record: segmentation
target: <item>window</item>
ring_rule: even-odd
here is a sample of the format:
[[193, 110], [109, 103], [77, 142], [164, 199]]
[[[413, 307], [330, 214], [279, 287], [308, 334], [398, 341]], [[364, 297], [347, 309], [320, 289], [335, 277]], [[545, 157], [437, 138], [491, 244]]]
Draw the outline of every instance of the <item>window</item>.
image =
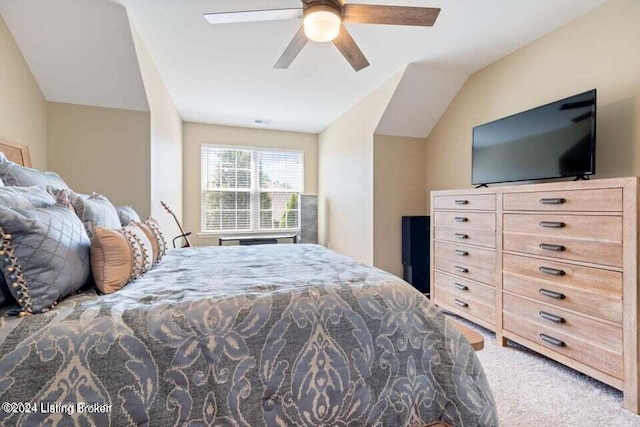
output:
[[299, 229], [300, 195], [303, 190], [303, 153], [297, 151], [234, 148], [203, 144], [202, 149], [202, 232], [256, 232], [293, 231]]

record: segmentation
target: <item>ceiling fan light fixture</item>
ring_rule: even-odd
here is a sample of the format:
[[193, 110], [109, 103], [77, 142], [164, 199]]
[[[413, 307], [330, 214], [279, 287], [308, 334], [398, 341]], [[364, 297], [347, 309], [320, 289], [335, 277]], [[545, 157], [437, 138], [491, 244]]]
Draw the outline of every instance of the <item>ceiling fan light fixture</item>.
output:
[[321, 5], [309, 8], [305, 13], [303, 24], [305, 33], [308, 39], [313, 41], [322, 43], [332, 41], [336, 39], [340, 33], [342, 23], [342, 19], [339, 11], [331, 7]]

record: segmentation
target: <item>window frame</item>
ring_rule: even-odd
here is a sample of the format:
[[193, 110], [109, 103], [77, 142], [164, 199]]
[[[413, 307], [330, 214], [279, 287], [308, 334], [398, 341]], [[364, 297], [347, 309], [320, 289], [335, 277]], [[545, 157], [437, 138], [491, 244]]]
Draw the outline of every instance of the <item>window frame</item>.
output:
[[[197, 236], [202, 238], [223, 236], [266, 235], [276, 235], [292, 233], [299, 233], [301, 230], [300, 218], [301, 206], [300, 200], [305, 190], [305, 151], [300, 149], [277, 148], [265, 146], [231, 145], [216, 143], [202, 143], [200, 147], [200, 232]], [[222, 230], [216, 231], [210, 230], [206, 230], [206, 208], [204, 203], [206, 190], [203, 178], [204, 171], [203, 166], [204, 150], [208, 148], [227, 150], [238, 150], [251, 152], [251, 187], [249, 191], [250, 197], [250, 218], [251, 230]], [[259, 179], [259, 168], [257, 160], [257, 152], [282, 153], [294, 153], [299, 154], [301, 160], [300, 175], [301, 188], [299, 192], [282, 190], [283, 191], [272, 191], [278, 193], [284, 193], [288, 192], [299, 195], [298, 204], [298, 228], [292, 228], [271, 229], [265, 230], [260, 229], [260, 213], [261, 215], [260, 203], [261, 191]]]

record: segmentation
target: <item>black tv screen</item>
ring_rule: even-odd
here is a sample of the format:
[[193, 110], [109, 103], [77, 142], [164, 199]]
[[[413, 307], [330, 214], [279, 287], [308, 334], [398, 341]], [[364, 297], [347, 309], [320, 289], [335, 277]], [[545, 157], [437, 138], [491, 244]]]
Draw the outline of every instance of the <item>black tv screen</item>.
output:
[[590, 91], [473, 128], [473, 155], [472, 178], [473, 184], [486, 184], [517, 181], [590, 175], [595, 173], [596, 111], [596, 89]]

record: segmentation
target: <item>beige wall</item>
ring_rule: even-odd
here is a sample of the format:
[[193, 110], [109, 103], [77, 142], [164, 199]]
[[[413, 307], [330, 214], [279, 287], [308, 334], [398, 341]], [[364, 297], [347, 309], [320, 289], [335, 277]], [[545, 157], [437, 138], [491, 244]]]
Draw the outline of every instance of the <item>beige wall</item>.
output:
[[375, 135], [374, 141], [374, 266], [401, 277], [403, 273], [402, 262], [402, 234], [401, 216], [427, 215], [427, 192], [424, 185], [424, 175], [426, 171], [426, 139]]
[[370, 265], [374, 263], [373, 234], [373, 179], [374, 175], [373, 154], [374, 149], [373, 135], [388, 104], [404, 73], [404, 69], [366, 97], [332, 124], [319, 135], [319, 239], [321, 244]]
[[180, 234], [174, 220], [161, 206], [161, 201], [167, 202], [178, 218], [182, 221], [183, 213], [183, 163], [182, 154], [183, 122], [152, 59], [132, 22], [130, 22], [131, 29], [151, 114], [151, 130], [150, 153], [151, 158], [150, 207], [151, 214], [160, 222], [161, 228], [167, 236], [175, 236]]
[[29, 146], [34, 167], [42, 169], [46, 168], [47, 154], [47, 103], [40, 89], [4, 21], [0, 15], [0, 138], [14, 141]]
[[215, 236], [196, 236], [201, 230], [201, 144], [206, 143], [221, 145], [261, 147], [302, 150], [304, 154], [304, 194], [318, 194], [318, 136], [311, 134], [265, 130], [192, 123], [185, 123], [183, 136], [184, 146], [184, 218], [186, 230], [193, 232], [192, 243], [199, 246], [219, 244]]
[[429, 190], [470, 187], [471, 177], [471, 131], [474, 126], [593, 88], [598, 88], [597, 178], [640, 175], [640, 137], [637, 120], [640, 90], [640, 0], [613, 0], [605, 5], [493, 64], [471, 76], [428, 138], [426, 182]]
[[106, 196], [116, 205], [132, 205], [142, 217], [148, 216], [150, 211], [150, 113], [57, 103], [48, 103], [48, 168], [60, 174], [72, 189], [81, 193], [97, 192]]

